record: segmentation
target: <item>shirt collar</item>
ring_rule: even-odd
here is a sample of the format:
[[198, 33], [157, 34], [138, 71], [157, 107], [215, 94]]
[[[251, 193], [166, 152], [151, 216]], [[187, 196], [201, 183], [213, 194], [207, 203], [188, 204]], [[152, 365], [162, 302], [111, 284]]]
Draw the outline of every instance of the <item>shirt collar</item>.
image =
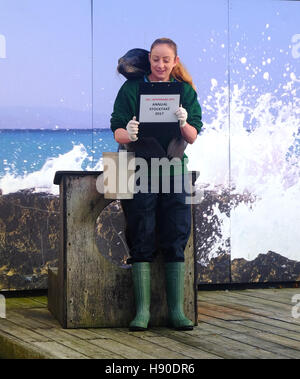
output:
[[[144, 77], [144, 81], [146, 82], [150, 82], [149, 78], [147, 77], [151, 74], [149, 73], [147, 74], [145, 74]], [[171, 75], [170, 80], [170, 82], [174, 82], [175, 80]]]

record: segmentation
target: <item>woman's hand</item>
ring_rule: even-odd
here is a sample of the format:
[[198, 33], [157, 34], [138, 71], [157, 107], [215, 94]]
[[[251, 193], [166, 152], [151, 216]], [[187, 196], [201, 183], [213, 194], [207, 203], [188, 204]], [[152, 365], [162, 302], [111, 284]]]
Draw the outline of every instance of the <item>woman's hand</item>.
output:
[[136, 116], [134, 116], [132, 120], [129, 121], [126, 127], [126, 129], [128, 133], [129, 139], [133, 142], [137, 141], [138, 137], [137, 138], [138, 131], [138, 127], [139, 123], [140, 122], [136, 121]]
[[182, 128], [186, 125], [187, 121], [188, 114], [186, 110], [186, 109], [181, 106], [176, 110], [175, 114], [180, 122], [180, 127]]

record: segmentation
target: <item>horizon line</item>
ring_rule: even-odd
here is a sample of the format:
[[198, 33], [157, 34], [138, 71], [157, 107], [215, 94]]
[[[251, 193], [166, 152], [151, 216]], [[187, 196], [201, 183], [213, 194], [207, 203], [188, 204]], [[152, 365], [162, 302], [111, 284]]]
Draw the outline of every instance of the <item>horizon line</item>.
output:
[[107, 130], [112, 130], [108, 127], [105, 127], [101, 128], [59, 128], [55, 129], [45, 128], [0, 128], [0, 132], [5, 131], [57, 131], [55, 132], [60, 131], [88, 131]]

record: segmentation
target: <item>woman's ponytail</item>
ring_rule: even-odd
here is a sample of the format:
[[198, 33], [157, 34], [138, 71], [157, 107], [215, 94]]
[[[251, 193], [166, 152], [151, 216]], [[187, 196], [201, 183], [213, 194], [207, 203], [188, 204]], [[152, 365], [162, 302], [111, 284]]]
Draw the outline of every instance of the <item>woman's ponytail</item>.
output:
[[171, 72], [171, 74], [174, 78], [175, 79], [179, 81], [183, 81], [188, 83], [192, 86], [195, 91], [196, 89], [191, 76], [188, 72], [184, 66], [181, 62], [178, 62]]

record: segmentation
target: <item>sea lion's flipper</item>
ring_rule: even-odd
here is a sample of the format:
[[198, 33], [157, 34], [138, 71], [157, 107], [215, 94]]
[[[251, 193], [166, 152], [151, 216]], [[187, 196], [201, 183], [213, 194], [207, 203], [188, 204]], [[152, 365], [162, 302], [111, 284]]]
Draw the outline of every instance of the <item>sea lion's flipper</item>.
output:
[[170, 158], [178, 158], [182, 159], [184, 152], [185, 149], [188, 143], [182, 138], [184, 137], [174, 137], [170, 142], [168, 146], [167, 152], [167, 156]]

